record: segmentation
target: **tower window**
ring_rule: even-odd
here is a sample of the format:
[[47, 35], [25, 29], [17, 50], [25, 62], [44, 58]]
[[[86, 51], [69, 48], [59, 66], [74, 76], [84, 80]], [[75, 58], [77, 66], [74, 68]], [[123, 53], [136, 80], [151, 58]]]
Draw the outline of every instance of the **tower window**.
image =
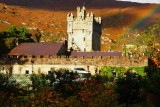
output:
[[72, 44], [74, 44], [74, 38], [72, 38]]
[[85, 38], [84, 36], [84, 40], [85, 42]]
[[29, 74], [29, 70], [27, 70], [26, 69], [25, 74]]

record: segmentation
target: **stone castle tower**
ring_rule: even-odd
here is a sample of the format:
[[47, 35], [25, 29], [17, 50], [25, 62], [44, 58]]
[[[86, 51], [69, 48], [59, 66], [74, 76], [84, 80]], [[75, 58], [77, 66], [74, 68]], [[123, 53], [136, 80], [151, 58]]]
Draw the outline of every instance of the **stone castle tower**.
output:
[[101, 17], [95, 17], [93, 13], [88, 13], [86, 16], [86, 10], [84, 6], [83, 5], [82, 9], [79, 7], [77, 7], [77, 15], [76, 19], [72, 13], [69, 13], [67, 16], [67, 24], [68, 42], [68, 50], [72, 49], [78, 51], [88, 51], [86, 52], [95, 51], [100, 51], [100, 47], [101, 29]]

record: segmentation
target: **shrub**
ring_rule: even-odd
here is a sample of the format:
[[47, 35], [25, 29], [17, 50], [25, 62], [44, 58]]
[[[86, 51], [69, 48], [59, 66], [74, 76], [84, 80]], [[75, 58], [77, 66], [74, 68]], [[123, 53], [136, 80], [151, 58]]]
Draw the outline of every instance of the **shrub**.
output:
[[143, 76], [147, 76], [146, 75], [148, 68], [148, 67], [143, 66], [145, 67], [124, 67], [110, 66], [104, 66], [102, 67], [101, 68], [101, 75], [106, 75], [110, 78], [114, 77], [114, 75], [118, 77], [119, 76], [124, 76], [125, 72], [130, 71], [134, 72], [139, 75]]
[[126, 107], [129, 105], [127, 104], [135, 104], [141, 101], [141, 97], [140, 96], [142, 89], [143, 84], [142, 79], [142, 77], [141, 76], [128, 71], [124, 74], [126, 76], [124, 77], [118, 77], [115, 82], [116, 86], [116, 91], [118, 94], [118, 99], [119, 103], [126, 104]]

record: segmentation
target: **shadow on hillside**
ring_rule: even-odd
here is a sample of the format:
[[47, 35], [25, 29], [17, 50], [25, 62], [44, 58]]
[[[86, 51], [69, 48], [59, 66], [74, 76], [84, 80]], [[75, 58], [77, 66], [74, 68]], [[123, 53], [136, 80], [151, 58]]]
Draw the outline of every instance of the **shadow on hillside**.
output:
[[113, 0], [1, 0], [0, 3], [4, 3], [8, 5], [13, 5], [25, 7], [29, 8], [46, 9], [50, 10], [65, 11], [69, 11], [76, 10], [74, 9], [78, 6], [82, 6], [85, 5], [85, 7], [93, 9], [97, 9], [110, 8], [123, 8], [137, 6], [141, 6], [146, 4], [135, 3], [131, 2], [125, 2]]
[[133, 17], [131, 14], [129, 14], [118, 12], [120, 13], [115, 14], [102, 18], [103, 23], [102, 28], [120, 28], [121, 27], [129, 24]]

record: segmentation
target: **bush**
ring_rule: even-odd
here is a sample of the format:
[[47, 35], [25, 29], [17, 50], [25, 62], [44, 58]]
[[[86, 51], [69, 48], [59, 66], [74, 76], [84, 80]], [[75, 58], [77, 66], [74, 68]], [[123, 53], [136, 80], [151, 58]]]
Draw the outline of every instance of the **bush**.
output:
[[17, 82], [15, 81], [10, 80], [10, 75], [5, 74], [7, 75], [0, 74], [0, 94], [1, 98], [0, 96], [1, 103], [0, 101], [0, 106], [11, 106], [13, 105], [9, 102], [14, 102], [19, 99], [18, 98], [18, 97], [24, 95], [23, 93], [25, 93], [25, 90], [22, 89], [17, 86], [19, 85], [15, 83]]
[[110, 66], [104, 66], [102, 67], [101, 68], [101, 75], [106, 75], [110, 78], [115, 77], [113, 76], [118, 76], [116, 77], [120, 76], [124, 76], [125, 72], [130, 71], [134, 72], [139, 75], [144, 76], [148, 75], [147, 74], [148, 67], [143, 66], [145, 67], [124, 67]]
[[142, 76], [135, 74], [131, 72], [127, 71], [124, 75], [126, 77], [118, 77], [115, 82], [116, 87], [116, 91], [118, 94], [118, 99], [119, 103], [123, 103], [121, 104], [125, 103], [126, 105], [126, 107], [129, 105], [127, 104], [135, 104], [140, 102], [141, 100], [140, 94], [141, 94], [143, 84], [142, 80]]

